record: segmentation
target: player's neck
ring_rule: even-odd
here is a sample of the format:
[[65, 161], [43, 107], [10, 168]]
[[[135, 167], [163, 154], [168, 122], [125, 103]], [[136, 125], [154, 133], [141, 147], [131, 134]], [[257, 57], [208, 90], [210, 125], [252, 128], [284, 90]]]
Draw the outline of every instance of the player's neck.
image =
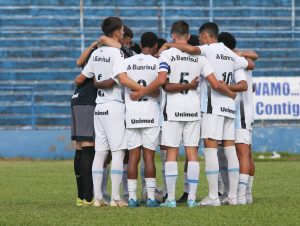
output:
[[120, 43], [120, 42], [117, 36], [112, 36], [111, 38], [119, 43]]
[[153, 55], [153, 53], [152, 49], [148, 48], [142, 48], [142, 51], [141, 52], [146, 55]]
[[181, 44], [187, 44], [187, 40], [183, 39], [176, 39], [175, 38], [174, 43]]

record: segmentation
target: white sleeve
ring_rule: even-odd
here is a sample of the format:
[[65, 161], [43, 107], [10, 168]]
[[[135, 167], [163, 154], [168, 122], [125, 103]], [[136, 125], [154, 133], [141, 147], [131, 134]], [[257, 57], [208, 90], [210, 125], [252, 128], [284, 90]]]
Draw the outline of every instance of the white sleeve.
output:
[[234, 72], [233, 79], [236, 84], [239, 82], [245, 80], [243, 81], [247, 81], [246, 75], [245, 74], [245, 70], [243, 69], [239, 69], [235, 71]]
[[238, 56], [237, 54], [233, 52], [234, 55], [233, 56], [235, 63], [234, 71], [235, 70], [242, 69], [246, 69], [248, 66], [248, 61], [243, 57]]
[[199, 48], [201, 52], [200, 55], [202, 56], [206, 56], [208, 47], [208, 45], [202, 45], [197, 47]]
[[86, 77], [89, 78], [93, 78], [94, 76], [94, 72], [92, 64], [93, 54], [92, 54], [88, 62], [85, 66], [81, 73]]
[[205, 77], [206, 77], [212, 73], [214, 73], [214, 70], [209, 62], [206, 58], [207, 57], [202, 57], [204, 58], [200, 57], [203, 59], [201, 59], [203, 63], [203, 66], [201, 71], [201, 75]]
[[121, 73], [127, 72], [126, 71], [126, 69], [124, 59], [119, 49], [114, 49], [115, 53], [114, 53], [112, 61], [113, 65], [113, 70], [112, 68], [113, 74], [111, 77], [119, 86], [120, 84], [118, 79], [118, 75]]
[[158, 72], [168, 72], [169, 74], [170, 70], [170, 57], [165, 53], [167, 52], [163, 51], [160, 56], [159, 59], [159, 68]]

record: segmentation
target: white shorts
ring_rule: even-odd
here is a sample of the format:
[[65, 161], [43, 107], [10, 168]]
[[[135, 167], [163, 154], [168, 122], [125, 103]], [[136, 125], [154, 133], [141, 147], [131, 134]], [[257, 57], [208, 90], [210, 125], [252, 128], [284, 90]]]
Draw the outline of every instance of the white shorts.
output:
[[253, 144], [252, 143], [252, 131], [251, 131], [247, 129], [236, 129], [235, 132], [235, 143], [241, 143], [249, 145]]
[[202, 117], [201, 132], [201, 137], [202, 139], [209, 138], [220, 141], [223, 140], [235, 140], [235, 120], [236, 119], [223, 116], [203, 113]]
[[116, 151], [120, 150], [127, 149], [127, 141], [125, 131], [125, 104], [115, 101], [111, 101], [103, 104], [97, 104], [95, 110], [94, 117], [95, 139], [95, 151], [108, 151], [106, 150]]
[[129, 150], [142, 146], [148, 149], [156, 151], [156, 149], [158, 146], [159, 142], [159, 138], [160, 128], [158, 127], [150, 127], [146, 128], [127, 128], [126, 131], [126, 135], [128, 143], [128, 148]]
[[162, 127], [162, 145], [168, 146], [171, 147], [179, 147], [181, 143], [185, 146], [198, 147], [199, 142], [200, 138], [200, 132], [201, 120], [196, 120], [198, 121], [164, 121]]

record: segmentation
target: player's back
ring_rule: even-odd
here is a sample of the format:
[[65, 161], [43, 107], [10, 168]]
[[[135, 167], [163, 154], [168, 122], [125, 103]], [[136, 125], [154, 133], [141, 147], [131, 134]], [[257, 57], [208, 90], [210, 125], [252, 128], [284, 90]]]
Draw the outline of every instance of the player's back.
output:
[[[169, 73], [169, 83], [176, 83], [187, 84], [197, 77], [201, 77], [200, 76], [203, 66], [203, 57], [190, 55], [179, 50], [175, 48], [170, 48], [170, 49], [163, 51], [160, 57], [160, 68], [164, 67], [168, 67]], [[167, 93], [166, 102], [166, 111], [168, 115], [168, 120], [183, 121], [198, 120], [200, 117], [199, 107], [194, 106], [200, 106], [199, 90], [187, 90], [189, 91], [184, 91], [172, 93]]]
[[243, 74], [243, 75], [246, 79], [247, 80], [248, 88], [246, 91], [237, 93], [236, 102], [236, 109], [237, 113], [236, 122], [236, 128], [248, 129], [252, 130], [253, 126], [254, 118], [254, 111], [253, 92], [253, 88], [252, 71], [248, 70], [238, 70], [234, 72], [237, 74]]
[[[88, 63], [86, 67], [90, 66], [88, 67], [92, 74], [93, 72], [98, 82], [112, 78], [118, 83], [118, 80], [114, 77], [121, 72], [125, 72], [124, 63], [124, 57], [123, 52], [116, 48], [103, 46], [94, 51], [90, 59], [91, 65]], [[110, 89], [98, 89], [96, 103], [100, 104], [105, 103], [111, 101], [116, 101], [123, 102], [122, 94], [122, 90], [119, 85], [115, 85]]]
[[[127, 128], [141, 128], [143, 127], [158, 126], [159, 120], [159, 107], [158, 98], [147, 96], [138, 101], [132, 101], [129, 95], [132, 91], [126, 87], [125, 90], [126, 117], [126, 124]], [[146, 87], [153, 81], [157, 78], [158, 70], [158, 59], [150, 55], [144, 54], [142, 53], [126, 59], [125, 62], [125, 66], [127, 70], [127, 75], [132, 79], [141, 85]]]

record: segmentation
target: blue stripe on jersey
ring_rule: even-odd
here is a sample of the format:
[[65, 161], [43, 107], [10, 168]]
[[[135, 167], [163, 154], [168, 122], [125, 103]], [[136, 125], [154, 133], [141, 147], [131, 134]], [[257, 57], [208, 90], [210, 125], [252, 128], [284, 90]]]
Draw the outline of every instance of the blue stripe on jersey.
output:
[[162, 62], [161, 61], [160, 66], [164, 66], [162, 65], [169, 67], [169, 66], [166, 62]]

